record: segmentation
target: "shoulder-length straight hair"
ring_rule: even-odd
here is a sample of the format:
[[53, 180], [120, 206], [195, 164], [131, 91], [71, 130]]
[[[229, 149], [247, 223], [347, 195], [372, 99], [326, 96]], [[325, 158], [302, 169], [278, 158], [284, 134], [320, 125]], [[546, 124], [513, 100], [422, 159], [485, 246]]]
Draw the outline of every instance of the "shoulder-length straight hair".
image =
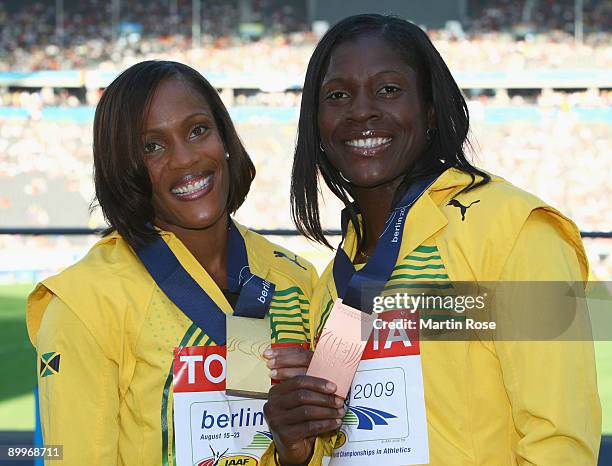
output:
[[96, 199], [110, 227], [104, 232], [105, 236], [115, 229], [135, 249], [156, 239], [159, 234], [151, 226], [155, 215], [152, 203], [152, 187], [144, 159], [142, 135], [146, 111], [159, 84], [168, 78], [179, 78], [188, 83], [204, 97], [210, 106], [226, 151], [230, 154], [229, 160], [230, 184], [227, 210], [231, 213], [235, 212], [245, 200], [255, 173], [255, 167], [240, 140], [227, 110], [217, 92], [203, 76], [191, 67], [177, 62], [152, 60], [139, 63], [125, 70], [106, 88], [97, 106], [94, 119], [93, 153], [94, 159], [94, 176]]
[[[414, 166], [409, 169], [395, 195], [397, 200], [415, 178], [428, 174], [438, 172], [450, 167], [455, 167], [471, 175], [473, 181], [461, 192], [471, 190], [490, 181], [490, 177], [470, 164], [466, 157], [464, 148], [471, 145], [468, 139], [469, 125], [469, 115], [467, 105], [459, 88], [442, 58], [426, 34], [418, 26], [396, 17], [373, 14], [350, 16], [335, 25], [324, 35], [316, 47], [309, 62], [305, 78], [298, 128], [298, 135], [292, 172], [291, 193], [291, 212], [294, 223], [300, 232], [308, 238], [331, 247], [321, 228], [318, 199], [319, 190], [318, 175], [322, 175], [324, 181], [331, 191], [347, 206], [349, 215], [357, 233], [359, 245], [365, 239], [357, 220], [358, 209], [351, 204], [352, 192], [351, 186], [331, 164], [320, 147], [320, 135], [318, 125], [319, 95], [322, 82], [326, 74], [332, 52], [340, 44], [364, 35], [378, 35], [397, 51], [416, 72], [423, 108], [433, 108], [435, 115], [435, 126], [429, 145]], [[475, 183], [475, 174], [483, 178]]]

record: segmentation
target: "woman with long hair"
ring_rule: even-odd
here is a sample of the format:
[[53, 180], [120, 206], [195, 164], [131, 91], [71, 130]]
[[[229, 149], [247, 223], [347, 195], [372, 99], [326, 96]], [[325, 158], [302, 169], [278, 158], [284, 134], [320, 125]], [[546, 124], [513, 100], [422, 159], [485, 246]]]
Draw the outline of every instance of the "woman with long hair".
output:
[[[318, 282], [311, 305], [311, 325], [316, 338], [341, 303], [365, 312], [372, 309], [372, 298], [397, 295], [400, 291], [425, 298], [459, 293], [458, 282], [503, 284], [517, 282], [586, 282], [589, 268], [578, 229], [569, 219], [536, 197], [472, 165], [465, 156], [469, 145], [469, 112], [460, 90], [439, 53], [421, 28], [399, 18], [372, 14], [353, 16], [340, 21], [325, 34], [312, 54], [305, 79], [291, 187], [292, 213], [298, 229], [309, 238], [329, 246], [321, 226], [318, 196], [320, 178], [345, 207], [342, 217], [343, 243]], [[401, 305], [383, 321], [412, 320], [416, 327], [396, 328], [378, 323], [359, 363], [345, 410], [339, 408], [324, 379], [301, 374], [272, 388], [265, 410], [275, 442], [269, 452], [282, 466], [299, 464], [472, 465], [514, 464], [595, 465], [600, 437], [600, 414], [592, 341], [561, 341], [546, 341], [542, 322], [557, 322], [556, 315], [540, 307], [503, 306], [499, 299], [492, 311], [500, 324], [509, 321], [526, 325], [535, 335], [512, 333], [518, 328], [504, 326], [494, 339], [476, 331], [451, 336], [462, 313], [457, 299], [453, 309], [416, 309], [416, 316]], [[312, 354], [304, 350], [286, 355], [278, 349], [268, 366], [278, 372], [289, 359], [294, 367], [307, 367]], [[584, 313], [576, 311], [567, 327], [588, 328]]]

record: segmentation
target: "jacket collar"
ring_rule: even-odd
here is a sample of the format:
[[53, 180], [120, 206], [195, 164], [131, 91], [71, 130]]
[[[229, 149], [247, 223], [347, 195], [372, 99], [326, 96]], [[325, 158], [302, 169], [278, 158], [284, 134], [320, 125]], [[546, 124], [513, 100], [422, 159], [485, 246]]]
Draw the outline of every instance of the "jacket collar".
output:
[[[472, 179], [469, 174], [455, 168], [449, 168], [439, 176], [423, 195], [414, 203], [409, 212], [404, 228], [404, 232], [400, 254], [401, 258], [409, 254], [421, 244], [448, 224], [448, 219], [441, 209], [444, 205], [445, 200], [471, 183]], [[349, 257], [353, 260], [356, 249], [356, 236], [353, 226], [349, 223], [347, 236], [344, 242], [343, 247]], [[482, 179], [477, 176], [476, 181]]]
[[[456, 188], [462, 189], [471, 183], [472, 179], [470, 175], [454, 167], [448, 169], [441, 174], [432, 185], [428, 191], [441, 191]], [[475, 175], [475, 182], [481, 181], [482, 177]]]
[[432, 196], [435, 189], [435, 183], [430, 190], [422, 195], [412, 207], [409, 212], [404, 227], [402, 243], [398, 260], [409, 254], [413, 251], [420, 245], [443, 228], [448, 224], [448, 219], [442, 212], [439, 205]]

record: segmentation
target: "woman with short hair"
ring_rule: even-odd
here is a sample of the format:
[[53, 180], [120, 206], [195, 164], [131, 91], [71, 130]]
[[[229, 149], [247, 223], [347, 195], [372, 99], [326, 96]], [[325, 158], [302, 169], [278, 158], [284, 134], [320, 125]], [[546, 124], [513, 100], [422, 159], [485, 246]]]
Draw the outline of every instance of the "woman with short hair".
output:
[[[231, 369], [227, 345], [251, 355], [256, 363], [261, 347], [242, 344], [257, 334], [262, 338], [253, 343], [299, 345], [311, 340], [307, 311], [316, 272], [311, 264], [235, 222], [230, 216], [243, 204], [256, 171], [216, 90], [195, 70], [178, 62], [145, 61], [128, 68], [107, 87], [97, 107], [94, 122], [94, 155], [96, 198], [110, 227], [84, 258], [66, 270], [41, 282], [29, 297], [27, 313], [28, 332], [39, 356], [39, 385], [42, 434], [46, 445], [63, 445], [64, 465], [120, 465], [217, 464], [222, 458], [255, 461], [271, 440], [262, 413], [263, 401], [226, 397], [226, 371]], [[250, 379], [261, 378], [270, 385], [267, 369], [257, 372], [245, 367]], [[242, 321], [241, 327], [226, 327], [226, 319]], [[230, 330], [247, 326], [246, 334]]]

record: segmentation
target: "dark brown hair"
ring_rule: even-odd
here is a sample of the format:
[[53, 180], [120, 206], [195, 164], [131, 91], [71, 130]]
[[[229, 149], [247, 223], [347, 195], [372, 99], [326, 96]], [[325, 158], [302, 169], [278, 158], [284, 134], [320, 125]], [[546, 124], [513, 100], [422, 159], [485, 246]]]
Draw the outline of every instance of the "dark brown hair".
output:
[[135, 249], [156, 239], [158, 235], [152, 224], [155, 215], [152, 203], [152, 187], [144, 159], [142, 135], [146, 111], [158, 85], [169, 77], [183, 79], [201, 93], [210, 106], [226, 151], [230, 156], [229, 161], [230, 182], [227, 209], [230, 213], [235, 212], [244, 202], [255, 174], [255, 167], [239, 138], [227, 110], [217, 92], [201, 74], [189, 66], [171, 61], [145, 61], [132, 66], [119, 75], [105, 90], [97, 106], [94, 121], [93, 155], [96, 199], [110, 227], [102, 233], [106, 235], [115, 229]]

